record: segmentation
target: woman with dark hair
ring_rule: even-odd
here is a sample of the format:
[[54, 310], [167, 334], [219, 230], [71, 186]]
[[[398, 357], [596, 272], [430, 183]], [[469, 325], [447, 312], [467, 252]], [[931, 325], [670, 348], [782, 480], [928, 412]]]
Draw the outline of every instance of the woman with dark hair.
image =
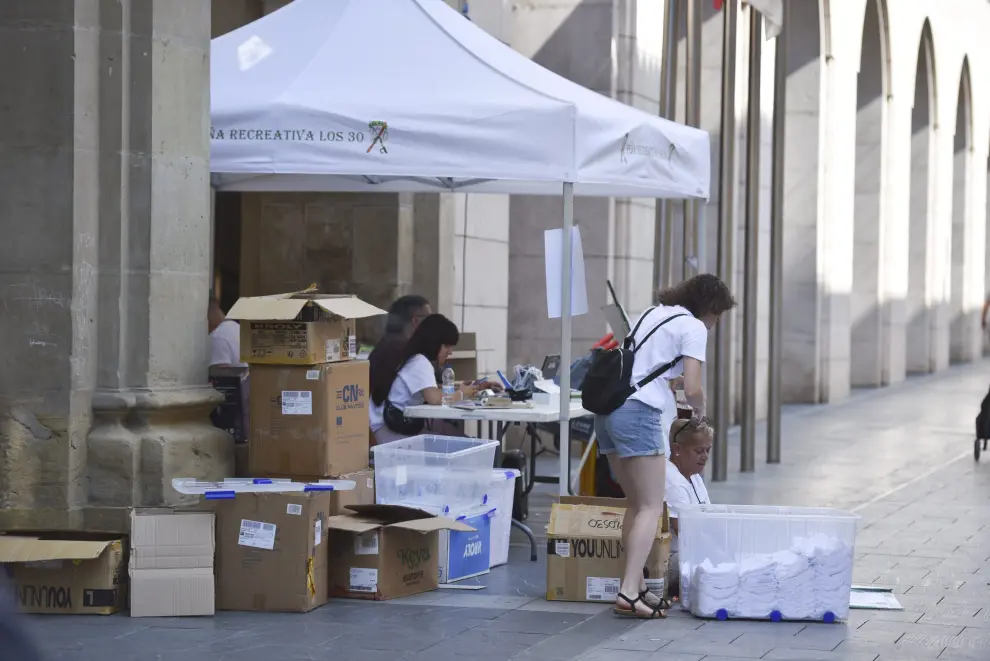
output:
[[[416, 422], [404, 421], [401, 413], [406, 407], [424, 404], [438, 405], [442, 403], [442, 391], [437, 379], [437, 370], [442, 369], [459, 339], [459, 332], [455, 324], [441, 314], [431, 314], [421, 321], [406, 345], [397, 369], [390, 373], [380, 370], [371, 376], [371, 390], [370, 425], [377, 444], [389, 442], [418, 432]], [[478, 384], [459, 384], [456, 398], [472, 397], [481, 387], [490, 386], [487, 382]]]
[[601, 453], [607, 456], [611, 468], [628, 500], [622, 531], [623, 543], [627, 550], [626, 563], [614, 611], [617, 615], [647, 619], [664, 618], [667, 603], [646, 589], [643, 570], [663, 511], [666, 459], [670, 454], [668, 441], [671, 424], [677, 417], [677, 407], [670, 382], [683, 376], [684, 392], [695, 418], [707, 425], [705, 396], [702, 385], [702, 365], [705, 361], [708, 332], [722, 315], [737, 305], [727, 286], [714, 274], [701, 274], [661, 292], [658, 306], [647, 310], [636, 323], [631, 334], [636, 351], [632, 371], [632, 384], [638, 382], [659, 366], [673, 362], [673, 366], [659, 378], [639, 389], [618, 409], [608, 415], [596, 416], [595, 427]]

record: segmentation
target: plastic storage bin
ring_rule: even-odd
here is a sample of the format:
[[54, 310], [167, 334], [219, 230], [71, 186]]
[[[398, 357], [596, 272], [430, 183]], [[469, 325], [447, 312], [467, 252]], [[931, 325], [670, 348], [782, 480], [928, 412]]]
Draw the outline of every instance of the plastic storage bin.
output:
[[373, 447], [376, 485], [376, 499], [379, 504], [405, 505], [443, 513], [462, 512], [483, 503], [491, 487], [491, 478], [497, 441], [456, 437], [420, 435]]
[[509, 548], [511, 533], [511, 520], [516, 479], [520, 478], [521, 472], [515, 469], [500, 469], [492, 471], [492, 481], [488, 501], [495, 509], [495, 514], [491, 526], [491, 542], [490, 563], [491, 567], [503, 565], [508, 563]]
[[858, 516], [841, 510], [821, 508], [722, 505], [676, 506], [679, 524], [679, 558], [682, 604], [695, 616], [724, 620], [731, 618], [782, 620], [814, 620], [831, 622], [848, 617]]

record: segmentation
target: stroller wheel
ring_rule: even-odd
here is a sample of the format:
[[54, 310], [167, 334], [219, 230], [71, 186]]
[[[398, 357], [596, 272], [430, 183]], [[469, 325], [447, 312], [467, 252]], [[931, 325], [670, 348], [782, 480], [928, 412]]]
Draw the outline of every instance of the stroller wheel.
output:
[[981, 451], [985, 446], [985, 442], [981, 439], [977, 438], [974, 443], [974, 458], [976, 462], [980, 460]]

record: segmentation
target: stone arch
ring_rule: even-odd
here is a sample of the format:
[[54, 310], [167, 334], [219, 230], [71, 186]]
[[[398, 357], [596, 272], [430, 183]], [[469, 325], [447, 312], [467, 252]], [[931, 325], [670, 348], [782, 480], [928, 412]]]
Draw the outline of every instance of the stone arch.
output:
[[930, 23], [926, 20], [922, 30], [917, 52], [915, 91], [911, 120], [909, 229], [908, 246], [908, 283], [906, 299], [906, 368], [909, 373], [921, 373], [934, 371], [936, 363], [932, 337], [933, 321], [931, 301], [930, 264], [933, 257], [930, 247], [935, 177], [935, 130], [938, 125], [935, 57]]
[[818, 403], [821, 399], [819, 347], [823, 340], [819, 307], [822, 292], [818, 277], [820, 255], [819, 232], [822, 108], [824, 99], [822, 91], [826, 62], [830, 55], [829, 0], [789, 2], [784, 15], [787, 53], [787, 80], [784, 110], [786, 116], [785, 141], [783, 263], [784, 278], [782, 295], [785, 314], [782, 320], [783, 393], [788, 402]]
[[857, 78], [857, 96], [853, 249], [853, 282], [850, 304], [851, 336], [851, 384], [855, 387], [875, 387], [883, 384], [883, 330], [880, 287], [883, 252], [881, 246], [881, 207], [883, 176], [883, 157], [886, 129], [886, 104], [889, 93], [890, 72], [886, 3], [882, 0], [867, 0], [863, 28], [860, 69]]
[[968, 202], [973, 148], [973, 122], [971, 84], [968, 58], [964, 58], [959, 77], [953, 145], [951, 240], [948, 291], [948, 305], [950, 362], [970, 361], [976, 358], [970, 348], [972, 334], [969, 328], [970, 316], [965, 308], [966, 228], [969, 206]]

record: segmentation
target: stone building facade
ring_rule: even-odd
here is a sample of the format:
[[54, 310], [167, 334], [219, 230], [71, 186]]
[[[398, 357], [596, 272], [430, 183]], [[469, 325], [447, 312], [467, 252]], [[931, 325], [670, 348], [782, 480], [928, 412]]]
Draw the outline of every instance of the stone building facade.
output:
[[[209, 184], [209, 40], [278, 9], [285, 0], [8, 0], [0, 4], [0, 48], [6, 72], [0, 81], [0, 302], [0, 526], [123, 528], [127, 506], [179, 502], [168, 481], [175, 475], [218, 477], [233, 470], [229, 440], [206, 419], [218, 396], [206, 386], [206, 298], [210, 285], [219, 285], [224, 298], [282, 291], [317, 282], [324, 290], [354, 292], [381, 306], [403, 292], [423, 293], [465, 330], [478, 333], [482, 370], [539, 360], [556, 350], [558, 324], [545, 318], [541, 231], [558, 225], [560, 199], [472, 195], [218, 194], [211, 199]], [[982, 0], [786, 0], [788, 64], [784, 260], [784, 395], [792, 402], [840, 401], [855, 387], [881, 387], [982, 354], [979, 314], [990, 277], [987, 244], [987, 162], [990, 145], [990, 5]], [[657, 111], [664, 0], [470, 0], [467, 14], [476, 24], [535, 61], [587, 87], [648, 111]], [[606, 303], [606, 278], [631, 312], [649, 306], [653, 288], [654, 200], [578, 200], [574, 214], [583, 237], [591, 312], [575, 321], [574, 352], [582, 352], [607, 329], [597, 307]], [[755, 305], [759, 315], [757, 409], [765, 410], [771, 132], [775, 40], [764, 45], [759, 290]], [[703, 4], [701, 126], [712, 133], [713, 166], [718, 166], [722, 20], [707, 0]], [[737, 61], [736, 291], [741, 288], [748, 15], [740, 15]], [[708, 247], [714, 246], [718, 186], [704, 212]], [[683, 119], [683, 33], [679, 51], [679, 117]], [[715, 266], [711, 250], [701, 266]]]

